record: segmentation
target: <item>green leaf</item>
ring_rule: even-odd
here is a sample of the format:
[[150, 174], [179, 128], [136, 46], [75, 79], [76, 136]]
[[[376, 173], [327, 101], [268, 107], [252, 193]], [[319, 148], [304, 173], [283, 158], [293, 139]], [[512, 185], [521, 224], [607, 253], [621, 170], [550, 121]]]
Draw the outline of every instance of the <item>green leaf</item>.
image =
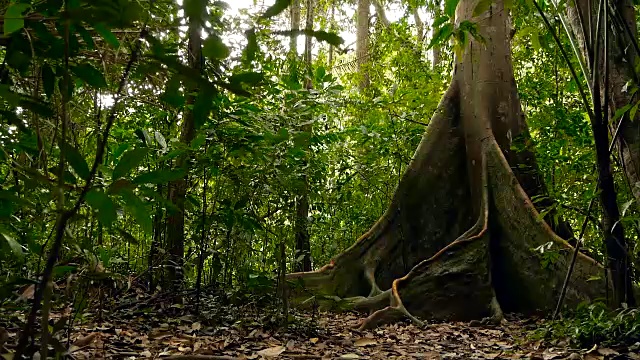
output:
[[530, 39], [532, 46], [535, 51], [539, 51], [541, 47], [539, 32], [537, 28], [530, 26], [528, 26], [523, 28], [523, 29], [519, 31], [519, 36], [522, 37], [528, 35]]
[[447, 23], [442, 26], [442, 27], [438, 29], [431, 40], [430, 45], [429, 43], [428, 49], [432, 48], [433, 46], [442, 44], [448, 40], [451, 36], [453, 34], [454, 26], [452, 23]]
[[4, 238], [7, 243], [16, 256], [22, 257], [24, 255], [23, 250], [23, 246], [18, 243], [14, 238], [7, 233], [3, 231], [0, 231], [0, 236]]
[[444, 15], [442, 15], [437, 18], [432, 25], [433, 28], [438, 28], [443, 24], [449, 21], [450, 18], [448, 16]]
[[230, 54], [229, 48], [225, 45], [220, 37], [212, 34], [204, 40], [202, 50], [202, 55], [210, 59], [217, 60], [221, 60], [227, 58]]
[[147, 131], [139, 128], [140, 129], [136, 129], [135, 132], [136, 136], [138, 137], [145, 147], [148, 147], [151, 143], [151, 139]]
[[196, 130], [200, 128], [205, 122], [208, 118], [212, 108], [213, 104], [214, 93], [213, 89], [207, 87], [200, 90], [195, 100], [193, 110], [193, 115], [194, 125]]
[[276, 0], [274, 5], [273, 5], [266, 10], [265, 11], [260, 17], [262, 19], [267, 19], [278, 15], [288, 8], [291, 4], [292, 0]]
[[321, 41], [323, 41], [332, 45], [337, 46], [341, 45], [344, 41], [338, 34], [331, 32], [330, 32], [319, 30], [320, 31], [315, 31], [310, 35]]
[[493, 0], [480, 0], [476, 5], [473, 11], [473, 17], [478, 16], [484, 13], [488, 10], [489, 10], [493, 2]]
[[136, 149], [130, 150], [124, 153], [113, 171], [112, 178], [114, 180], [118, 179], [126, 175], [134, 168], [140, 164], [148, 153], [150, 149], [146, 148], [138, 148]]
[[458, 4], [460, 0], [445, 0], [444, 9], [444, 13], [450, 17], [450, 18], [454, 18], [456, 9]]
[[42, 68], [42, 74], [43, 86], [45, 93], [50, 100], [54, 96], [55, 86], [56, 77], [54, 71], [50, 65], [45, 63]]
[[166, 141], [164, 137], [159, 131], [155, 131], [154, 135], [156, 140], [158, 143], [162, 148], [165, 152], [167, 149], [167, 145]]
[[144, 173], [136, 177], [133, 181], [136, 184], [165, 184], [185, 177], [186, 173], [185, 169], [177, 169], [173, 170], [165, 169], [160, 170], [156, 170]]
[[103, 39], [115, 49], [117, 49], [120, 47], [120, 43], [117, 37], [102, 23], [99, 23], [94, 25], [94, 29], [101, 35]]
[[255, 58], [258, 49], [257, 38], [255, 31], [253, 28], [246, 31], [245, 34], [247, 38], [247, 45], [243, 52], [243, 56], [245, 65], [250, 64]]
[[66, 159], [69, 164], [80, 178], [84, 180], [88, 179], [90, 175], [90, 170], [84, 158], [80, 152], [76, 148], [65, 142], [63, 145], [63, 150], [65, 154]]
[[3, 27], [4, 35], [7, 36], [12, 33], [21, 30], [24, 26], [24, 18], [23, 13], [30, 8], [30, 4], [12, 2], [8, 7], [4, 15], [4, 22]]
[[121, 192], [121, 196], [125, 203], [125, 207], [128, 212], [135, 218], [137, 222], [147, 234], [152, 234], [153, 229], [151, 216], [144, 203], [139, 197], [129, 190], [125, 190]]
[[96, 88], [103, 89], [107, 87], [107, 83], [102, 73], [90, 64], [86, 63], [72, 67], [72, 71], [77, 77], [81, 79], [86, 83]]
[[638, 111], [638, 106], [640, 105], [640, 101], [639, 101], [630, 109], [629, 114], [629, 118], [631, 122], [635, 121], [636, 117], [637, 109]]
[[611, 121], [614, 121], [622, 117], [632, 106], [631, 104], [626, 104], [624, 107], [617, 109]]
[[304, 35], [313, 37], [320, 41], [323, 41], [335, 46], [341, 45], [344, 41], [338, 34], [321, 30], [315, 31], [311, 29], [303, 29], [299, 30], [291, 30], [275, 31], [272, 33], [289, 37], [296, 35]]
[[120, 234], [127, 243], [137, 245], [139, 244], [139, 241], [131, 234], [125, 230], [123, 229], [118, 229], [119, 234]]
[[110, 197], [101, 190], [97, 189], [91, 189], [86, 195], [85, 199], [87, 203], [93, 210], [97, 212], [97, 216], [100, 223], [104, 226], [109, 227], [117, 218], [116, 206]]

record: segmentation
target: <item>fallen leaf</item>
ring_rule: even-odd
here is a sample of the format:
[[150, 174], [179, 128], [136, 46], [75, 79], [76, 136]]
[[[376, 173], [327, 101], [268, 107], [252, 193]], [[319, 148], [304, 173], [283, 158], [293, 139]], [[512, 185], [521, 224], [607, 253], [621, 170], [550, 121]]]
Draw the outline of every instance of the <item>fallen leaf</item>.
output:
[[285, 347], [281, 346], [275, 346], [270, 348], [264, 349], [258, 352], [257, 354], [261, 356], [270, 358], [271, 357], [276, 357], [283, 353], [286, 349]]
[[311, 338], [310, 341], [312, 344], [316, 344], [319, 340], [318, 338]]
[[377, 343], [375, 339], [367, 338], [360, 338], [354, 342], [354, 345], [358, 347], [364, 347], [374, 345], [378, 344]]
[[349, 353], [340, 356], [341, 359], [358, 359], [360, 358], [359, 355], [353, 353]]

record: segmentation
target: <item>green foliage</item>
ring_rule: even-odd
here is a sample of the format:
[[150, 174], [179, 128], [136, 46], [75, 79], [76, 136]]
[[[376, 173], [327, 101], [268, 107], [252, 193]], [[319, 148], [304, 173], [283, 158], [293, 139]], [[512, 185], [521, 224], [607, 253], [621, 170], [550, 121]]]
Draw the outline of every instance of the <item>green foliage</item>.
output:
[[547, 322], [533, 332], [534, 337], [545, 339], [569, 339], [573, 344], [583, 348], [588, 348], [595, 344], [607, 346], [630, 345], [640, 341], [640, 309], [624, 309], [612, 311], [602, 303], [594, 303], [592, 304], [583, 304], [564, 318], [560, 320]]

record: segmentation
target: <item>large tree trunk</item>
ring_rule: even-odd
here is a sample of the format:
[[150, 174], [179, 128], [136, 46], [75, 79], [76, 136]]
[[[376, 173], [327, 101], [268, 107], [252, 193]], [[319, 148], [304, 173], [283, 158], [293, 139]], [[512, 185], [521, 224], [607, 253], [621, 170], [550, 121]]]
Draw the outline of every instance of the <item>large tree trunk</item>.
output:
[[[182, 283], [185, 239], [184, 229], [185, 213], [184, 215], [187, 186], [187, 181], [186, 177], [170, 182], [169, 187], [169, 199], [176, 209], [168, 214], [167, 221], [166, 251], [169, 255], [169, 262], [166, 267], [167, 271], [166, 285], [171, 288], [177, 288]], [[197, 4], [201, 14], [194, 14], [189, 17], [188, 38], [188, 50], [187, 54], [189, 67], [199, 72], [202, 72], [202, 57], [201, 53], [202, 43], [201, 33], [202, 29], [202, 14], [206, 13], [206, 2], [201, 0], [186, 0]], [[180, 143], [189, 144], [195, 138], [195, 129], [194, 114], [191, 109], [185, 108], [184, 112], [180, 137]], [[189, 159], [187, 155], [181, 155], [176, 162], [176, 167], [188, 170], [189, 164]], [[193, 105], [195, 97], [191, 94], [188, 99], [188, 105]], [[189, 94], [197, 93], [197, 87], [191, 86]]]
[[[503, 310], [527, 313], [553, 310], [573, 248], [554, 233], [539, 215], [528, 197], [544, 190], [535, 171], [537, 166], [516, 89], [508, 40], [508, 18], [501, 1], [497, 0], [485, 13], [474, 19], [485, 41], [484, 45], [472, 39], [462, 57], [457, 59], [452, 81], [429, 125], [418, 148], [399, 185], [388, 209], [378, 222], [352, 246], [319, 271], [290, 274], [289, 279], [302, 285], [297, 301], [304, 299], [304, 294], [317, 293], [332, 296], [340, 305], [373, 311], [361, 326], [368, 327], [400, 317], [463, 320], [490, 317], [500, 320]], [[580, 253], [566, 299], [571, 304], [604, 296], [606, 286], [602, 266]], [[457, 22], [471, 18], [476, 0], [462, 0], [457, 9]], [[557, 256], [554, 261], [545, 263], [533, 249], [549, 242]]]
[[[633, 65], [638, 54], [634, 51], [628, 36], [637, 37], [634, 8], [630, 0], [613, 0], [617, 14], [612, 14], [614, 18], [618, 18], [620, 27], [606, 26], [611, 20], [605, 22], [602, 18], [600, 28], [601, 34], [596, 34], [598, 3], [590, 0], [577, 0], [568, 7], [569, 23], [574, 36], [577, 40], [587, 69], [593, 69], [596, 62], [598, 76], [589, 75], [594, 81], [592, 87], [594, 103], [601, 103], [603, 109], [608, 112], [608, 119], [613, 118], [617, 110], [633, 102], [633, 93], [624, 90], [628, 81], [633, 80], [637, 85], [638, 81]], [[634, 306], [635, 302], [633, 295], [628, 248], [621, 225], [617, 223], [620, 217], [610, 170], [608, 147], [608, 131], [605, 119], [596, 109], [595, 120], [594, 134], [596, 146], [602, 148], [598, 155], [603, 220], [609, 267], [612, 273], [614, 293], [614, 302], [618, 305], [625, 303]], [[640, 122], [636, 119], [631, 119], [627, 112], [619, 121], [620, 127], [616, 142], [624, 170], [636, 200], [640, 205]], [[604, 33], [606, 30], [609, 41], [608, 50], [605, 57]], [[608, 105], [604, 103], [607, 90], [610, 96]], [[611, 132], [615, 132], [618, 122], [614, 122]], [[605, 77], [607, 64], [608, 78]], [[600, 61], [595, 61], [596, 55]]]

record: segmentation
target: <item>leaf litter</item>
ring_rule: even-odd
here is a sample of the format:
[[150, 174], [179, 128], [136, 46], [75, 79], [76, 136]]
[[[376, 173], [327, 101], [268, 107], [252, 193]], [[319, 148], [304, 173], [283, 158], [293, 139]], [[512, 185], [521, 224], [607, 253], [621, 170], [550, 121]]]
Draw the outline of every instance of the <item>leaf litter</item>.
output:
[[[125, 297], [102, 308], [98, 317], [95, 308], [87, 309], [75, 322], [71, 334], [61, 332], [53, 335], [53, 343], [63, 347], [68, 359], [159, 359], [180, 360], [247, 359], [541, 359], [583, 359], [594, 360], [617, 359], [640, 359], [636, 349], [615, 349], [594, 347], [590, 349], [571, 349], [563, 342], [552, 344], [527, 339], [527, 330], [539, 325], [539, 320], [510, 316], [500, 325], [487, 325], [470, 322], [449, 322], [428, 324], [422, 327], [403, 322], [386, 325], [372, 330], [362, 331], [357, 330], [363, 314], [351, 313], [304, 313], [293, 310], [287, 329], [276, 325], [279, 317], [277, 308], [271, 306], [262, 307], [252, 301], [242, 305], [229, 303], [223, 296], [212, 294], [203, 295], [198, 313], [194, 311], [195, 300], [185, 297], [183, 305], [164, 300], [156, 295], [149, 296], [138, 293], [135, 299]], [[11, 309], [0, 309], [0, 359], [10, 359], [24, 318], [24, 307]], [[68, 307], [52, 310], [51, 323], [59, 322], [74, 311]]]

